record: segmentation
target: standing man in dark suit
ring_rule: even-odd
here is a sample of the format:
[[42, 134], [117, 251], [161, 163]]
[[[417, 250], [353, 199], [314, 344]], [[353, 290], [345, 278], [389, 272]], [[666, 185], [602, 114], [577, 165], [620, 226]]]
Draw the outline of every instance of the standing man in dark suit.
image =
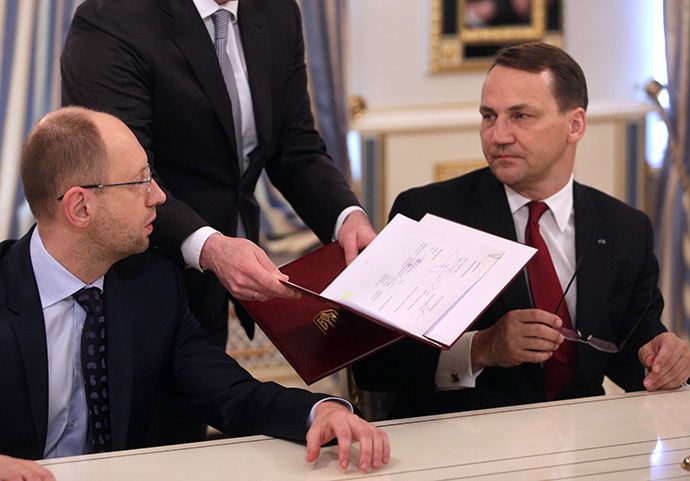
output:
[[[45, 479], [53, 478], [42, 467], [13, 457], [37, 459], [148, 446], [153, 414], [165, 386], [177, 393], [196, 415], [225, 432], [234, 435], [264, 434], [307, 442], [307, 461], [315, 461], [321, 445], [336, 436], [340, 440], [339, 458], [344, 468], [350, 460], [350, 440], [360, 440], [359, 468], [366, 470], [389, 460], [387, 435], [352, 413], [346, 401], [255, 380], [204, 333], [189, 311], [180, 269], [171, 259], [147, 249], [157, 207], [166, 197], [151, 176], [146, 154], [130, 130], [115, 117], [71, 106], [47, 115], [32, 129], [23, 147], [21, 173], [26, 196], [38, 225], [18, 241], [0, 243], [0, 431], [0, 479], [30, 479], [27, 473], [38, 473]], [[103, 303], [82, 309], [85, 289]], [[93, 349], [89, 346], [95, 338], [103, 339], [102, 348]], [[88, 336], [95, 321], [95, 336]]]
[[[690, 354], [684, 341], [666, 331], [659, 318], [664, 304], [657, 286], [658, 267], [653, 248], [651, 223], [646, 215], [601, 192], [572, 181], [576, 145], [585, 133], [587, 98], [586, 80], [578, 64], [560, 48], [533, 42], [500, 50], [482, 88], [480, 136], [489, 167], [451, 180], [412, 189], [397, 196], [390, 216], [399, 212], [418, 220], [428, 212], [516, 241], [525, 242], [531, 201], [541, 201], [547, 209], [537, 224], [555, 271], [554, 283], [561, 292], [551, 300], [549, 310], [534, 309], [537, 291], [532, 276], [520, 275], [448, 352], [443, 352], [411, 340], [404, 341], [354, 366], [357, 385], [366, 390], [397, 393], [389, 417], [402, 417], [518, 404], [604, 394], [602, 383], [606, 375], [626, 390], [674, 389], [690, 377]], [[561, 331], [566, 315], [585, 341], [590, 336], [625, 346], [616, 354], [598, 351], [588, 344], [566, 340]], [[572, 352], [568, 375], [560, 374], [558, 389], [548, 397], [546, 373], [550, 360], [569, 346]], [[566, 310], [554, 315], [559, 299], [566, 290]], [[570, 289], [566, 289], [579, 261], [577, 276]], [[537, 272], [532, 261], [526, 271]]]
[[[253, 192], [262, 170], [324, 243], [338, 238], [350, 262], [376, 235], [345, 179], [328, 156], [323, 139], [315, 129], [309, 101], [300, 12], [294, 0], [87, 0], [77, 9], [62, 55], [63, 104], [88, 107], [112, 113], [129, 125], [148, 154], [151, 164], [170, 196], [160, 208], [152, 243], [194, 268], [185, 272], [192, 311], [206, 330], [224, 346], [227, 335], [227, 308], [228, 290], [236, 299], [265, 301], [276, 296], [294, 297], [299, 295], [279, 282], [284, 277], [256, 244], [259, 236], [259, 209]], [[217, 40], [217, 12], [228, 12], [230, 24], [225, 37]], [[223, 45], [232, 71], [226, 78], [213, 44]], [[249, 336], [253, 334], [253, 322], [242, 319]], [[239, 108], [231, 100], [233, 88], [237, 91]], [[228, 86], [228, 76], [233, 78], [236, 87]]]
[[[259, 207], [253, 193], [262, 169], [323, 243], [338, 239], [349, 263], [376, 235], [347, 182], [327, 154], [325, 143], [315, 128], [309, 100], [300, 14], [295, 0], [86, 0], [76, 11], [62, 57], [63, 104], [84, 106], [112, 113], [131, 128], [146, 151], [156, 179], [161, 181], [169, 198], [160, 208], [151, 242], [189, 267], [184, 274], [192, 314], [221, 347], [225, 347], [228, 327], [228, 298], [265, 301], [276, 296], [291, 298], [300, 295], [280, 282], [286, 278], [259, 247]], [[204, 439], [206, 430], [204, 425], [183, 422], [186, 416], [171, 403], [161, 404], [160, 445]], [[254, 322], [238, 303], [235, 309], [250, 339], [254, 331]]]

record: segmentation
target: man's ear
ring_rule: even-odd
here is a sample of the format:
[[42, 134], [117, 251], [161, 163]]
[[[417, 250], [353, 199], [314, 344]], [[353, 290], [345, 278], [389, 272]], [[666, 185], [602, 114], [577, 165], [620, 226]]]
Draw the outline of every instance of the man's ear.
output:
[[62, 214], [68, 222], [76, 227], [84, 227], [88, 226], [92, 219], [95, 212], [95, 196], [90, 192], [80, 187], [75, 186], [69, 189], [65, 194], [61, 202]]
[[578, 107], [570, 112], [568, 115], [569, 117], [569, 124], [568, 141], [571, 143], [577, 143], [584, 135], [586, 128], [586, 114], [584, 108]]

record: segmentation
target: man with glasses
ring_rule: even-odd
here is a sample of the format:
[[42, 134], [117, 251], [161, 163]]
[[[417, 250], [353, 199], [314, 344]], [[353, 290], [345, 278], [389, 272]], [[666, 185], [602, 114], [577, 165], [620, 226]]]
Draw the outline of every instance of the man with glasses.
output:
[[23, 147], [21, 171], [25, 195], [38, 224], [20, 240], [0, 243], [0, 479], [53, 479], [44, 468], [18, 458], [39, 459], [147, 447], [155, 410], [165, 388], [177, 394], [198, 418], [231, 435], [265, 434], [307, 443], [307, 461], [316, 461], [321, 444], [338, 437], [340, 465], [348, 467], [351, 440], [359, 441], [359, 468], [364, 471], [388, 462], [390, 450], [386, 434], [354, 415], [347, 401], [255, 380], [205, 334], [189, 311], [180, 267], [167, 257], [148, 248], [157, 208], [166, 196], [151, 176], [146, 154], [130, 130], [113, 116], [70, 106], [47, 115], [31, 130]]
[[587, 90], [584, 74], [578, 64], [561, 49], [541, 43], [529, 43], [500, 50], [482, 88], [480, 136], [488, 167], [457, 178], [412, 189], [397, 196], [390, 217], [400, 212], [417, 220], [430, 213], [538, 248], [524, 275], [519, 275], [451, 349], [443, 352], [408, 339], [354, 366], [355, 378], [360, 389], [393, 393], [390, 418], [493, 407], [604, 394], [602, 384], [606, 375], [626, 391], [677, 388], [690, 377], [690, 353], [685, 342], [666, 330], [660, 321], [664, 301], [657, 287], [658, 265], [654, 255], [651, 223], [646, 215], [603, 193], [574, 181], [572, 175], [577, 142], [585, 135]]

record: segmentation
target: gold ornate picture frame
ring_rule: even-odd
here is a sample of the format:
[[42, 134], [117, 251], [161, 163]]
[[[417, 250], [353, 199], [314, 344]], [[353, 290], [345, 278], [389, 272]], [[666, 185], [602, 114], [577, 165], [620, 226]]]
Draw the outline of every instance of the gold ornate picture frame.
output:
[[[468, 16], [468, 5], [473, 0], [430, 0], [430, 70], [435, 73], [445, 71], [486, 69], [490, 64], [492, 54], [482, 55], [483, 50], [491, 51], [503, 45], [534, 41], [544, 41], [560, 44], [560, 31], [554, 33], [548, 30], [547, 16], [548, 12], [547, 0], [530, 0], [529, 18], [520, 23], [508, 23], [501, 25], [469, 26], [466, 20]], [[454, 19], [447, 17], [453, 14], [454, 9], [456, 14]], [[455, 24], [455, 31], [451, 28]]]

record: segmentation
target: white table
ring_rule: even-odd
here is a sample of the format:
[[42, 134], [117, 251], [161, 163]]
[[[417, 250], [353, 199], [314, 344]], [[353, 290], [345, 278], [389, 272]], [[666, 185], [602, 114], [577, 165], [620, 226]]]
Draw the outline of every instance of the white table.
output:
[[690, 389], [659, 393], [636, 393], [539, 404], [378, 423], [389, 435], [393, 452], [391, 462], [380, 470], [363, 474], [356, 469], [356, 456], [346, 472], [338, 466], [336, 447], [324, 448], [318, 461], [311, 465], [305, 462], [306, 451], [302, 445], [261, 436], [221, 440], [183, 445], [40, 461], [54, 473], [58, 481], [213, 480], [268, 480], [272, 481], [369, 479], [392, 481], [421, 481], [462, 479], [501, 480], [551, 480], [555, 479], [606, 480], [690, 479], [690, 472], [681, 468], [681, 461], [690, 454]]

